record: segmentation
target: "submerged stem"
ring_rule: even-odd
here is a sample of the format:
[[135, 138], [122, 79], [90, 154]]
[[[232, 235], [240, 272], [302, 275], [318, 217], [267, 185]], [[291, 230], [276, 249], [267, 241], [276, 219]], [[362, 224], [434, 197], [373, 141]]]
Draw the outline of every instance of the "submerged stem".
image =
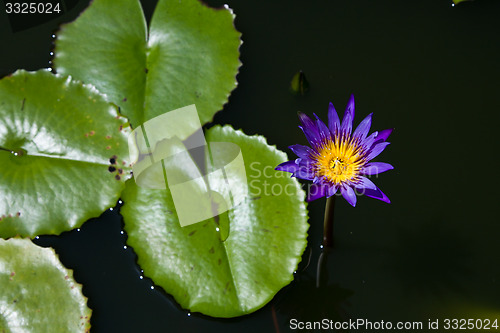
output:
[[334, 208], [335, 203], [335, 196], [327, 197], [324, 219], [324, 229], [323, 236], [322, 251], [318, 259], [317, 269], [316, 284], [316, 288], [321, 288], [326, 286], [328, 282], [328, 278], [327, 263], [328, 254], [333, 247], [334, 244], [333, 239]]
[[328, 280], [327, 261], [329, 249], [327, 248], [323, 248], [318, 259], [317, 267], [316, 284], [316, 288], [322, 288], [327, 286]]
[[327, 199], [326, 203], [324, 221], [323, 244], [323, 248], [333, 248], [333, 234], [334, 216], [335, 194]]

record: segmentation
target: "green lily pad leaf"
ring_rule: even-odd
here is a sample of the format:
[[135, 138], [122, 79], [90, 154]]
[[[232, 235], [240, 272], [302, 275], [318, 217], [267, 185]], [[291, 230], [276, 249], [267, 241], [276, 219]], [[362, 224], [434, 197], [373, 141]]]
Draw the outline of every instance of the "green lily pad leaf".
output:
[[81, 285], [75, 282], [72, 271], [65, 268], [60, 262], [53, 249], [40, 247], [34, 244], [28, 239], [12, 238], [8, 240], [0, 239], [0, 332], [4, 333], [25, 332], [89, 332], [91, 311], [87, 306], [87, 298], [82, 295]]
[[[152, 190], [138, 187], [132, 179], [128, 181], [122, 196], [124, 203], [121, 212], [124, 217], [128, 241], [138, 255], [138, 262], [146, 275], [174, 297], [183, 308], [215, 317], [233, 317], [253, 312], [263, 306], [283, 287], [291, 281], [305, 247], [308, 227], [306, 206], [304, 200], [305, 194], [296, 179], [273, 169], [288, 158], [286, 154], [267, 144], [264, 138], [259, 136], [249, 136], [228, 126], [222, 127], [216, 126], [206, 132], [207, 142], [230, 142], [239, 145], [244, 162], [249, 192], [242, 202], [221, 215], [181, 228], [171, 194], [168, 190]], [[220, 226], [224, 220], [229, 220], [228, 234], [220, 235]], [[217, 159], [224, 159], [223, 152], [218, 152]], [[214, 188], [223, 188], [223, 184], [212, 184]], [[196, 201], [193, 197], [193, 209], [196, 209]]]
[[211, 120], [216, 112], [225, 104], [230, 93], [236, 86], [236, 75], [240, 65], [239, 58], [240, 34], [233, 26], [234, 14], [228, 9], [212, 9], [195, 0], [159, 0], [148, 31], [139, 0], [114, 1], [95, 0], [85, 12], [75, 21], [62, 27], [57, 36], [54, 63], [57, 72], [92, 84], [108, 96], [110, 101], [120, 106], [123, 114], [128, 117], [134, 128], [162, 113], [196, 103], [202, 124]]
[[117, 108], [106, 101], [93, 87], [72, 81], [45, 71], [34, 72], [18, 71], [11, 76], [3, 78], [0, 83], [0, 237], [7, 238], [17, 235], [32, 237], [41, 234], [57, 234], [80, 226], [89, 218], [99, 216], [105, 209], [115, 206], [129, 173], [127, 136], [130, 130], [125, 118], [119, 116]]

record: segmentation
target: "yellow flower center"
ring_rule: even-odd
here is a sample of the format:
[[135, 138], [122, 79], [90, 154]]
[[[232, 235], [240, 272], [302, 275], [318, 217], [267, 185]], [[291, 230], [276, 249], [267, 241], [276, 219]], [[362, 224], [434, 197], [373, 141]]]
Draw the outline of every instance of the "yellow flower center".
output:
[[338, 138], [333, 141], [329, 141], [325, 142], [315, 155], [311, 157], [316, 160], [316, 175], [319, 177], [324, 176], [330, 181], [335, 184], [340, 184], [343, 182], [355, 180], [358, 176], [361, 168], [365, 162], [360, 152], [360, 147], [348, 138], [340, 140]]

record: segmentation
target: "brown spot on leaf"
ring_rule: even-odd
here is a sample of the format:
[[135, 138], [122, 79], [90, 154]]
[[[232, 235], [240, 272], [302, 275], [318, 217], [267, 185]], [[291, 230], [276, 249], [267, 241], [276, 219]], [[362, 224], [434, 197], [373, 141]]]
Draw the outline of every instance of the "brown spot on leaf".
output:
[[116, 180], [120, 180], [122, 178], [118, 175], [116, 175], [115, 178]]
[[118, 169], [118, 172], [120, 175], [123, 174], [123, 170], [121, 169], [122, 168]]
[[111, 148], [112, 147], [108, 145], [107, 147], [106, 145], [106, 150], [110, 150]]
[[87, 133], [85, 133], [85, 137], [88, 137], [90, 135]]
[[109, 166], [108, 169], [109, 172], [113, 172], [116, 171], [116, 168], [113, 166]]
[[10, 277], [16, 276], [15, 275], [16, 273], [15, 272], [11, 272]]
[[196, 230], [194, 230], [187, 235], [190, 236], [191, 236], [195, 234], [196, 232]]
[[93, 130], [92, 129], [89, 133], [90, 137], [91, 136], [95, 135], [95, 131]]
[[119, 127], [119, 131], [122, 131], [123, 129], [123, 125], [120, 125]]
[[21, 212], [17, 212], [16, 215], [18, 217], [22, 216], [21, 215]]
[[128, 101], [127, 100], [126, 96], [125, 99], [124, 97], [122, 101], [124, 102]]
[[111, 136], [109, 135], [108, 134], [105, 138], [109, 140], [110, 138], [111, 140]]
[[209, 253], [213, 254], [214, 252], [214, 247], [212, 246], [209, 251]]
[[112, 164], [116, 164], [117, 157], [118, 156], [114, 155], [110, 158], [110, 163]]
[[270, 230], [263, 228], [260, 229], [265, 232], [270, 232]]
[[69, 276], [67, 274], [64, 278], [67, 280], [68, 278], [69, 280]]
[[261, 198], [261, 196], [256, 196], [254, 197], [253, 197], [249, 200], [257, 200]]
[[222, 261], [220, 257], [218, 260], [218, 265], [221, 265]]

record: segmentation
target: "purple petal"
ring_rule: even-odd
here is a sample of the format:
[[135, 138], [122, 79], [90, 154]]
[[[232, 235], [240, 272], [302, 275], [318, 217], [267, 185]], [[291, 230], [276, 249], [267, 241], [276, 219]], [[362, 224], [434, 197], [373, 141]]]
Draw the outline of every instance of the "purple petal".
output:
[[334, 195], [335, 195], [336, 191], [337, 193], [338, 187], [339, 186], [334, 185], [330, 185], [328, 189], [326, 195], [327, 199], [328, 198]]
[[314, 136], [319, 137], [319, 133], [317, 128], [314, 122], [310, 117], [305, 114], [301, 112], [298, 112], [298, 116], [303, 128], [311, 132]]
[[332, 103], [330, 102], [329, 106], [328, 115], [328, 125], [330, 130], [333, 135], [340, 129], [340, 121], [337, 113]]
[[298, 170], [295, 172], [293, 174], [294, 177], [306, 180], [313, 180], [315, 177], [316, 176], [314, 171], [310, 168], [303, 166], [299, 166]]
[[369, 178], [361, 176], [359, 182], [355, 185], [357, 189], [371, 189], [373, 190], [377, 188], [376, 186]]
[[303, 112], [297, 112], [297, 114], [301, 123], [304, 127], [307, 127], [316, 128], [313, 120]]
[[294, 161], [301, 167], [310, 169], [311, 167], [312, 169], [315, 164], [315, 163], [311, 158], [307, 157], [308, 158], [299, 158]]
[[391, 202], [387, 196], [377, 187], [376, 190], [365, 189], [364, 194], [365, 195], [369, 197], [377, 199], [383, 201], [387, 203], [391, 203]]
[[369, 161], [379, 155], [390, 143], [388, 142], [380, 142], [382, 143], [375, 144], [370, 152], [367, 157], [367, 161]]
[[366, 150], [369, 150], [372, 146], [375, 141], [377, 136], [378, 136], [378, 132], [376, 131], [362, 141], [362, 145], [364, 146]]
[[320, 144], [319, 135], [301, 126], [298, 126], [303, 132], [306, 137], [307, 140], [312, 147], [318, 147]]
[[394, 169], [395, 168], [391, 165], [387, 163], [381, 162], [370, 162], [372, 163], [367, 163], [361, 170], [361, 174], [368, 175], [374, 175], [382, 173], [386, 171]]
[[373, 113], [371, 113], [360, 123], [354, 132], [353, 136], [356, 137], [360, 138], [361, 140], [365, 139], [368, 133], [371, 126], [372, 118]]
[[321, 140], [320, 135], [318, 129], [312, 119], [305, 114], [301, 112], [298, 112], [298, 116], [302, 126], [303, 127], [299, 126], [303, 131], [307, 139], [311, 145], [311, 146], [316, 147], [320, 145]]
[[309, 158], [310, 156], [314, 151], [310, 148], [309, 147], [297, 144], [295, 145], [289, 146], [289, 150], [290, 149], [300, 158]]
[[282, 163], [275, 168], [275, 170], [280, 171], [290, 172], [293, 173], [299, 170], [300, 167], [299, 166], [295, 161], [296, 160], [291, 160], [293, 161], [289, 161]]
[[316, 124], [319, 131], [320, 136], [323, 141], [327, 140], [331, 140], [331, 134], [329, 129], [328, 128], [320, 118], [315, 114], [314, 115], [316, 118]]
[[356, 199], [356, 195], [354, 191], [351, 187], [347, 186], [343, 186], [339, 189], [341, 189], [341, 193], [348, 203], [355, 207], [357, 198]]
[[376, 138], [377, 141], [386, 141], [388, 137], [389, 137], [393, 130], [394, 129], [387, 129], [380, 131], [377, 137]]
[[348, 111], [352, 113], [352, 117], [354, 118], [355, 108], [354, 100], [354, 96], [352, 93], [351, 95], [346, 108], [346, 111]]
[[352, 124], [354, 117], [355, 113], [354, 102], [354, 95], [351, 95], [344, 114], [341, 125], [341, 129], [344, 133], [351, 134], [352, 130]]
[[309, 191], [306, 200], [308, 202], [310, 202], [317, 199], [325, 196], [327, 189], [327, 187], [325, 185], [313, 184], [309, 187]]
[[296, 164], [300, 167], [294, 172], [293, 176], [294, 176], [301, 179], [309, 180], [313, 180], [316, 176], [314, 165], [314, 163], [311, 159], [307, 158], [303, 158], [305, 159], [299, 159], [295, 160]]

